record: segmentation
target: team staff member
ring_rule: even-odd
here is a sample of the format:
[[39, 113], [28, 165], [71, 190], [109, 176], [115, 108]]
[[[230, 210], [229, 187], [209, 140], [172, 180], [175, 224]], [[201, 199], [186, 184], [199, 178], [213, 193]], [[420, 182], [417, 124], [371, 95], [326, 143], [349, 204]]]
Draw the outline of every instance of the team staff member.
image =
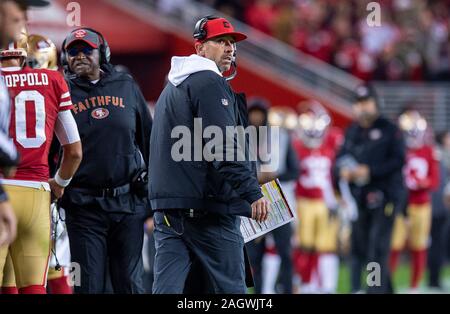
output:
[[352, 292], [359, 292], [361, 285], [361, 270], [366, 268], [366, 264], [372, 262], [378, 263], [380, 272], [380, 282], [375, 282], [368, 287], [367, 293], [388, 293], [392, 292], [389, 272], [388, 261], [392, 228], [395, 214], [394, 210], [399, 205], [400, 197], [404, 195], [405, 191], [402, 178], [402, 170], [405, 160], [405, 147], [402, 134], [397, 126], [380, 115], [375, 96], [372, 90], [365, 86], [359, 86], [356, 91], [356, 100], [352, 107], [356, 121], [347, 129], [343, 146], [337, 157], [337, 163], [340, 177], [350, 183], [351, 191], [358, 208], [358, 218], [352, 225], [351, 269]]
[[109, 46], [101, 34], [91, 29], [82, 28], [74, 30], [68, 35], [63, 44], [61, 57], [74, 105], [72, 111], [78, 126], [84, 152], [84, 159], [62, 199], [61, 205], [66, 211], [66, 223], [68, 230], [72, 260], [81, 265], [81, 286], [75, 286], [75, 293], [103, 293], [105, 289], [105, 276], [108, 260], [112, 284], [115, 293], [143, 293], [142, 280], [143, 267], [142, 262], [143, 228], [144, 222], [149, 210], [147, 198], [146, 184], [142, 184], [142, 175], [147, 168], [146, 162], [149, 155], [149, 143], [152, 121], [144, 98], [137, 84], [130, 75], [116, 71], [111, 63]]
[[[230, 22], [222, 18], [206, 17], [197, 22], [194, 32], [196, 54], [188, 57], [173, 57], [166, 87], [157, 101], [151, 142], [149, 193], [154, 214], [156, 255], [155, 259], [153, 293], [182, 293], [192, 264], [200, 264], [205, 271], [213, 293], [245, 293], [245, 266], [243, 237], [240, 232], [240, 218], [236, 215], [247, 215], [262, 221], [268, 217], [268, 202], [264, 199], [257, 181], [255, 164], [247, 158], [243, 161], [230, 161], [227, 154], [231, 152], [234, 157], [236, 145], [225, 146], [225, 139], [218, 139], [217, 152], [221, 157], [201, 156], [199, 161], [194, 155], [180, 160], [173, 154], [177, 139], [170, 136], [175, 127], [182, 126], [194, 135], [194, 118], [202, 118], [202, 127], [215, 126], [225, 134], [226, 126], [248, 125], [245, 100], [234, 93], [222, 74], [231, 68], [235, 52], [235, 42], [246, 39], [244, 34], [236, 32]], [[193, 146], [189, 141], [188, 154]]]

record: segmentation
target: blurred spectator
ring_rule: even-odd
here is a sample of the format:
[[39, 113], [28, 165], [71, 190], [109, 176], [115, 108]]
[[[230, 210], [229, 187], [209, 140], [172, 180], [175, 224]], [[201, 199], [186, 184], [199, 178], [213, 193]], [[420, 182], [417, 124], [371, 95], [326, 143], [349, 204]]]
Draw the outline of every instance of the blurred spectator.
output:
[[277, 11], [274, 0], [256, 0], [255, 2], [247, 7], [245, 14], [245, 21], [251, 26], [267, 34], [272, 34], [272, 30], [274, 21], [276, 17]]
[[157, 3], [156, 4], [158, 10], [164, 14], [172, 15], [176, 16], [180, 16], [185, 6], [189, 1], [190, 0], [169, 0], [171, 1], [163, 0], [152, 0]]
[[424, 41], [425, 56], [429, 71], [429, 75], [430, 79], [439, 80], [450, 80], [450, 48], [449, 19], [437, 20], [433, 14], [431, 9], [421, 12], [420, 17], [421, 24]]
[[215, 0], [214, 3], [214, 8], [223, 13], [230, 16], [242, 21], [244, 18], [244, 6], [242, 2], [243, 1], [235, 0]]
[[279, 40], [289, 44], [291, 39], [291, 37], [295, 27], [298, 13], [295, 9], [295, 3], [291, 0], [281, 1], [282, 3], [280, 6], [278, 14], [275, 19], [273, 23], [273, 30], [272, 35]]
[[391, 16], [391, 12], [381, 7], [382, 11], [381, 16], [382, 16], [381, 25], [375, 27], [367, 24], [367, 17], [368, 11], [360, 16], [360, 20], [358, 22], [358, 27], [361, 34], [361, 41], [363, 49], [367, 52], [371, 54], [377, 55], [381, 52], [383, 48], [394, 43], [400, 36], [398, 28], [393, 22]]
[[312, 2], [300, 7], [300, 17], [298, 21], [296, 29], [293, 34], [292, 41], [293, 46], [304, 52], [313, 56], [326, 62], [331, 62], [332, 58], [332, 50], [334, 41], [334, 37], [330, 30], [326, 27], [327, 9], [325, 1], [318, 1], [316, 2]]

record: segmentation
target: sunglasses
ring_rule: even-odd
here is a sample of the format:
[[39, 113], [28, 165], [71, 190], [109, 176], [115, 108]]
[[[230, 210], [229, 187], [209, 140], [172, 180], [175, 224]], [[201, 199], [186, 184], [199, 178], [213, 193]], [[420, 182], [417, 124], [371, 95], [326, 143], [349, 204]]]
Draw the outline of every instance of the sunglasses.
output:
[[80, 48], [74, 47], [67, 50], [68, 55], [71, 57], [76, 57], [81, 51], [85, 56], [89, 56], [92, 55], [94, 48], [93, 48], [89, 46], [87, 46]]

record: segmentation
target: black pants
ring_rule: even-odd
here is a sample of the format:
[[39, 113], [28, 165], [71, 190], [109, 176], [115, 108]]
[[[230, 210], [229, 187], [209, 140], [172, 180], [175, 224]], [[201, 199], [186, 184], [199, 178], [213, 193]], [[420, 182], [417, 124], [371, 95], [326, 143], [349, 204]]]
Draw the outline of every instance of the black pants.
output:
[[185, 291], [191, 291], [190, 287], [185, 287], [191, 269], [196, 265], [201, 267], [202, 272], [207, 278], [200, 276], [196, 279], [200, 281], [207, 280], [209, 289], [202, 292], [213, 293], [246, 293], [244, 247], [242, 236], [240, 232], [240, 220], [237, 216], [213, 214], [208, 214], [202, 217], [194, 218], [187, 217], [179, 210], [168, 210], [164, 212], [155, 212], [154, 217], [155, 228], [154, 232], [156, 253], [155, 259], [153, 293], [158, 294], [164, 294], [168, 293], [179, 294]]
[[[280, 257], [281, 261], [277, 282], [276, 291], [280, 293], [292, 294], [292, 275], [291, 242], [292, 229], [290, 223], [271, 231], [275, 242], [277, 253]], [[266, 245], [265, 237], [258, 239], [256, 239], [246, 244], [253, 272], [255, 284], [255, 293], [259, 294], [262, 293], [262, 283], [263, 279], [262, 270], [262, 262], [265, 251]]]
[[116, 214], [108, 213], [99, 208], [87, 208], [72, 207], [66, 210], [66, 222], [70, 243], [72, 261], [80, 264], [81, 274], [81, 281], [79, 286], [75, 285], [75, 293], [106, 293], [107, 271], [109, 265], [109, 273], [112, 286], [115, 293], [143, 293], [143, 274], [142, 251], [145, 213], [127, 214]]
[[[393, 293], [388, 262], [390, 250], [391, 236], [394, 218], [394, 213], [385, 210], [386, 203], [383, 201], [381, 205], [371, 209], [361, 206], [359, 207], [358, 218], [352, 225], [351, 246], [351, 288], [353, 293], [361, 290], [361, 276], [363, 270], [371, 273], [368, 278], [369, 285], [367, 289], [367, 293]], [[379, 283], [373, 284], [372, 279], [379, 279]]]
[[441, 287], [440, 279], [442, 266], [444, 262], [446, 255], [445, 253], [446, 249], [445, 245], [446, 231], [448, 224], [448, 220], [446, 216], [442, 216], [438, 217], [433, 217], [432, 221], [431, 232], [431, 245], [428, 251], [428, 266], [429, 274], [428, 283], [430, 287], [434, 287], [439, 288]]

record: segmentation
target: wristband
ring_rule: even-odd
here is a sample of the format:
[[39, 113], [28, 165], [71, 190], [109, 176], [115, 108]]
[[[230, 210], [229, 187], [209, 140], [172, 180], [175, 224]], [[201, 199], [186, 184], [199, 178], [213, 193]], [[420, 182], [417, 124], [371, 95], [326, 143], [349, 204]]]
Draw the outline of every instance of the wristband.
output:
[[66, 180], [61, 178], [59, 174], [59, 168], [54, 177], [55, 182], [62, 187], [67, 187], [70, 183], [72, 179], [73, 178], [66, 179]]

